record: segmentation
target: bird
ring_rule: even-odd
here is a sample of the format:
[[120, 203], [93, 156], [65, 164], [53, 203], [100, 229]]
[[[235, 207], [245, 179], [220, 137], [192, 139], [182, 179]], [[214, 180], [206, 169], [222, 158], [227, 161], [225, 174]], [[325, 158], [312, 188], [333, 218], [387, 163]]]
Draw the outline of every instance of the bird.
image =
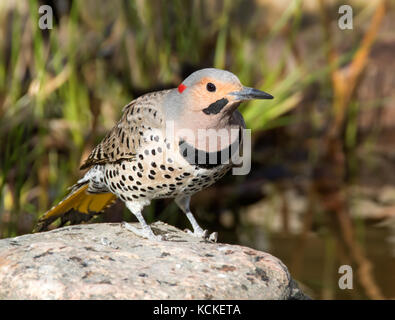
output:
[[46, 231], [60, 217], [59, 228], [67, 223], [74, 224], [88, 221], [114, 203], [117, 198], [121, 199], [140, 224], [140, 228], [124, 222], [123, 226], [128, 230], [143, 238], [159, 241], [164, 240], [163, 235], [155, 235], [150, 226], [146, 222], [142, 214], [143, 208], [148, 205], [155, 199], [172, 198], [191, 223], [192, 230], [186, 229], [193, 236], [213, 241], [217, 240], [218, 234], [214, 232], [210, 234], [199, 225], [190, 209], [191, 196], [213, 184], [227, 173], [234, 165], [230, 159], [235, 146], [240, 147], [242, 143], [242, 132], [246, 127], [243, 117], [238, 108], [242, 102], [254, 99], [273, 99], [272, 95], [260, 90], [243, 86], [237, 76], [229, 71], [213, 68], [205, 68], [192, 73], [175, 88], [145, 94], [133, 100], [123, 108], [121, 118], [93, 150], [79, 169], [89, 169], [71, 188], [71, 192], [60, 203], [49, 210], [38, 220], [34, 232]]

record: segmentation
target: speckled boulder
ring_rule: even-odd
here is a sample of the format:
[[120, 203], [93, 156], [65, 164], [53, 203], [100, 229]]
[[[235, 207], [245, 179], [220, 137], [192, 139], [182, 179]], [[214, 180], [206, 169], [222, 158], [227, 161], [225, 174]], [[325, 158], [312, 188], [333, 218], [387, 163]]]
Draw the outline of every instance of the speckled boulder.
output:
[[0, 299], [302, 299], [307, 298], [299, 289], [291, 277], [285, 265], [278, 259], [266, 253], [241, 246], [207, 242], [193, 237], [167, 224], [159, 222], [152, 225], [154, 232], [167, 234], [168, 241], [156, 242], [139, 238], [118, 224], [100, 223], [71, 226], [47, 232], [32, 234], [0, 240]]

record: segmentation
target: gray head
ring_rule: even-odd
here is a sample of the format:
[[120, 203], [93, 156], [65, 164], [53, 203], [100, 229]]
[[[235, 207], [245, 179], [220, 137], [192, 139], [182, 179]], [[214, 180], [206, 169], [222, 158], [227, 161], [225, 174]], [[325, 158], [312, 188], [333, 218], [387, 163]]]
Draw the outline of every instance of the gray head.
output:
[[243, 86], [237, 76], [228, 71], [212, 68], [206, 68], [195, 72], [190, 75], [179, 85], [177, 89], [172, 90], [165, 101], [165, 111], [169, 119], [179, 120], [184, 122], [189, 127], [195, 126], [200, 123], [202, 128], [213, 126], [226, 115], [231, 115], [242, 101], [254, 99], [272, 99], [272, 96], [262, 91]]
[[205, 80], [215, 82], [220, 82], [226, 84], [232, 84], [237, 87], [240, 87], [241, 85], [240, 81], [237, 76], [230, 72], [229, 71], [212, 68], [207, 68], [196, 71], [189, 76], [181, 83], [187, 87], [192, 87], [192, 86]]

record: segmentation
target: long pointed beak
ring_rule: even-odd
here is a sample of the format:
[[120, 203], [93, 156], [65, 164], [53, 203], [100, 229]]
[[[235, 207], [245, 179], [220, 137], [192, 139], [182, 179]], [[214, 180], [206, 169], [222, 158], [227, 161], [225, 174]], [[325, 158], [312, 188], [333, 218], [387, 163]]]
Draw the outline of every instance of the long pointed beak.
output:
[[245, 101], [243, 100], [262, 99], [273, 99], [273, 96], [263, 91], [256, 89], [247, 87], [243, 87], [240, 91], [235, 91], [228, 94], [236, 97], [236, 100]]

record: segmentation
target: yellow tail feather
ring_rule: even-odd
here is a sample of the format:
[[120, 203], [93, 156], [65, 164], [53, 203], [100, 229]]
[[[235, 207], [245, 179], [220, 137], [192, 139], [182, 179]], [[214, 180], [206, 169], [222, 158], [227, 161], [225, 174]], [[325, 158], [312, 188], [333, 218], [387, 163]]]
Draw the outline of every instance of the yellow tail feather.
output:
[[116, 196], [111, 193], [92, 194], [87, 192], [88, 184], [86, 184], [74, 191], [57, 205], [52, 208], [43, 215], [39, 220], [34, 230], [34, 232], [46, 230], [49, 225], [59, 217], [65, 217], [66, 214], [72, 211], [89, 216], [100, 213], [106, 208], [115, 202]]

